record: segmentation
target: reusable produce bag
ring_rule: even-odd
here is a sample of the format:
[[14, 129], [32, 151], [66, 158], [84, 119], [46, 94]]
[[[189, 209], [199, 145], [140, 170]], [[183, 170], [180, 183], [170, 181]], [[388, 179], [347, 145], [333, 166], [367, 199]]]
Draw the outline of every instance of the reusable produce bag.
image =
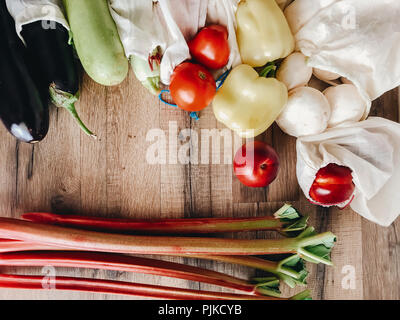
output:
[[238, 0], [190, 0], [186, 1], [176, 0], [160, 0], [156, 1], [142, 0], [133, 1], [129, 0], [110, 0], [110, 4], [112, 15], [117, 25], [121, 39], [128, 57], [136, 55], [146, 60], [158, 45], [162, 50], [161, 71], [161, 81], [168, 86], [170, 78], [176, 66], [191, 57], [186, 41], [192, 38], [199, 30], [207, 24], [222, 24], [228, 28], [231, 53], [229, 62], [227, 66], [229, 68], [240, 63], [240, 55], [236, 41], [235, 24], [235, 13]]
[[[61, 0], [6, 0], [7, 7], [10, 13], [13, 17], [15, 21], [16, 26], [16, 30], [20, 38], [24, 41], [21, 35], [22, 27], [26, 24], [32, 23], [38, 21], [46, 21], [46, 20], [58, 23], [64, 26], [69, 31], [69, 26], [63, 12], [63, 8]], [[43, 28], [50, 28], [55, 27], [50, 23], [44, 23]]]
[[388, 226], [396, 219], [400, 212], [400, 204], [398, 200], [400, 187], [400, 124], [378, 117], [370, 117], [369, 119], [356, 123], [349, 127], [332, 128], [321, 134], [301, 137], [297, 141], [297, 176], [301, 187], [305, 195], [309, 198], [309, 191], [319, 169], [331, 163], [349, 167], [352, 171], [353, 180], [356, 186], [355, 197], [351, 204], [351, 208], [367, 219], [384, 226]]
[[[297, 0], [284, 10], [296, 39], [297, 49], [307, 56], [309, 65], [324, 70], [337, 73], [353, 82], [368, 103], [363, 119], [367, 118], [370, 110], [371, 102], [386, 92], [400, 85], [400, 0]], [[332, 128], [321, 134], [301, 137], [297, 139], [297, 175], [299, 183], [306, 197], [310, 199], [309, 191], [319, 169], [333, 163], [351, 168], [354, 182], [356, 186], [354, 199], [351, 203], [351, 208], [365, 218], [383, 226], [388, 226], [400, 215], [400, 202], [397, 201], [400, 188], [400, 124], [376, 116], [369, 119]]]
[[371, 102], [386, 92], [400, 85], [400, 0], [296, 0], [285, 9], [285, 14], [296, 40], [297, 50], [301, 51], [305, 56], [309, 57], [308, 64], [313, 67], [339, 74], [353, 82], [368, 103], [368, 107], [365, 112], [364, 119], [368, 116], [370, 110]]

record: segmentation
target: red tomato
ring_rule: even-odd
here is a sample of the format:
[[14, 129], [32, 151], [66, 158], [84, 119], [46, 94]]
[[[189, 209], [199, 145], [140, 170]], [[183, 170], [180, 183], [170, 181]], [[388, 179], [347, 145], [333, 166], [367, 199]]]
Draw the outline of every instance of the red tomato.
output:
[[226, 27], [218, 25], [213, 25], [202, 28], [194, 38], [188, 42], [189, 49], [193, 58], [206, 67], [210, 69], [219, 69], [223, 67], [228, 63], [230, 52], [228, 37], [228, 32]]
[[279, 168], [279, 159], [278, 155], [274, 149], [266, 143], [258, 141], [248, 143], [242, 146], [237, 152], [234, 159], [234, 172], [238, 179], [245, 185], [251, 187], [266, 187], [276, 179]]
[[342, 203], [350, 199], [354, 192], [355, 186], [353, 182], [352, 173], [350, 168], [331, 163], [327, 166], [319, 170], [309, 192], [311, 198], [318, 203], [325, 205], [333, 205]]
[[169, 87], [170, 93], [175, 103], [182, 109], [188, 111], [200, 111], [209, 105], [212, 101], [216, 93], [216, 83], [213, 77], [207, 69], [200, 65], [188, 62], [184, 62], [175, 68], [174, 72], [171, 78], [171, 82]]

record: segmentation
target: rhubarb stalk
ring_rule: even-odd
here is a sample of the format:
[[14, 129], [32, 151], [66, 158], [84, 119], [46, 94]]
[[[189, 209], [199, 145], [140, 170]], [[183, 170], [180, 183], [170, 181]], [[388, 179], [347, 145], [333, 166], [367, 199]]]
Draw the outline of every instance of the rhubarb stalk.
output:
[[189, 255], [257, 255], [288, 253], [296, 253], [308, 261], [324, 263], [330, 265], [329, 253], [337, 238], [330, 232], [315, 235], [314, 228], [310, 227], [305, 230], [296, 238], [257, 240], [225, 239], [215, 238], [179, 237], [137, 236], [105, 233], [46, 225], [8, 218], [0, 218], [0, 237], [10, 239], [20, 240], [76, 250], [136, 254]]
[[[306, 285], [306, 281], [308, 274], [303, 259], [301, 259], [299, 255], [292, 255], [280, 261], [271, 261], [261, 258], [250, 256], [229, 256], [207, 255], [198, 255], [194, 256], [186, 256], [186, 257], [216, 261], [240, 265], [264, 271], [276, 276], [280, 280], [286, 283], [289, 287], [293, 288], [297, 285]], [[254, 278], [254, 282], [263, 282], [260, 279]]]
[[16, 240], [0, 239], [0, 253], [14, 252], [27, 251], [51, 250], [63, 250], [63, 248], [56, 247], [52, 246], [39, 244], [25, 241]]
[[6, 253], [0, 254], [0, 266], [27, 267], [44, 266], [49, 265], [56, 267], [89, 268], [107, 270], [112, 270], [147, 274], [177, 278], [192, 281], [196, 281], [224, 287], [252, 294], [259, 295], [280, 296], [279, 288], [279, 278], [273, 277], [263, 278], [254, 283], [218, 272], [177, 263], [153, 259], [114, 254], [83, 252], [71, 252], [67, 251], [53, 252], [44, 251], [42, 252], [28, 252]]
[[211, 218], [189, 219], [154, 219], [148, 220], [126, 219], [118, 219], [80, 216], [76, 215], [62, 215], [50, 213], [26, 213], [21, 217], [25, 220], [41, 223], [69, 227], [75, 227], [81, 229], [99, 231], [122, 233], [139, 233], [168, 234], [191, 234], [214, 233], [235, 232], [259, 230], [270, 230], [277, 231], [289, 236], [295, 236], [306, 228], [308, 217], [302, 217], [290, 204], [286, 204], [272, 216], [249, 218]]
[[[145, 297], [159, 299], [182, 300], [287, 300], [287, 299], [272, 297], [216, 292], [185, 289], [170, 287], [134, 283], [117, 281], [67, 277], [55, 277], [52, 289], [58, 290], [80, 291], [110, 294], [114, 294]], [[43, 290], [43, 276], [34, 276], [14, 275], [0, 274], [0, 288], [26, 289], [37, 290]], [[289, 299], [296, 300], [302, 300], [311, 298], [307, 290]]]
[[[251, 256], [223, 256], [213, 255], [209, 256], [205, 255], [181, 255], [185, 257], [210, 260], [241, 265], [264, 271], [274, 275], [280, 280], [284, 282], [292, 288], [293, 288], [297, 285], [305, 285], [308, 273], [305, 267], [303, 260], [297, 255], [293, 255], [278, 262], [274, 261], [270, 261], [265, 259]], [[6, 240], [0, 239], [0, 253], [8, 253], [24, 251], [36, 251], [45, 250], [60, 251], [65, 249], [63, 248], [43, 245], [16, 240]]]

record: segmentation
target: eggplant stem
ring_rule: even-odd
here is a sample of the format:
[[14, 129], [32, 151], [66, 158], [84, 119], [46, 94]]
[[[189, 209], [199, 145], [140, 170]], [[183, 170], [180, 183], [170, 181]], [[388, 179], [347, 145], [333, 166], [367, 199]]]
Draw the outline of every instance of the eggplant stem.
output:
[[89, 136], [97, 140], [97, 136], [91, 131], [85, 125], [80, 118], [77, 112], [75, 107], [75, 103], [79, 98], [79, 94], [74, 95], [57, 89], [53, 83], [49, 88], [50, 92], [50, 96], [52, 101], [57, 107], [64, 108], [68, 111], [75, 120], [82, 130], [84, 132]]

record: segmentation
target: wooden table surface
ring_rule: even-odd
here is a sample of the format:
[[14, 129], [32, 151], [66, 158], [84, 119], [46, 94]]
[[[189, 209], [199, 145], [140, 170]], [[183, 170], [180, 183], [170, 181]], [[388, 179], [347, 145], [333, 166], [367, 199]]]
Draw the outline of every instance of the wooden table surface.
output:
[[[314, 299], [400, 299], [400, 218], [390, 228], [382, 228], [363, 219], [351, 210], [325, 209], [309, 204], [299, 189], [295, 173], [295, 139], [283, 134], [275, 125], [259, 138], [273, 145], [281, 156], [281, 169], [278, 179], [267, 189], [250, 189], [241, 185], [232, 173], [232, 164], [176, 164], [154, 165], [146, 163], [146, 151], [153, 142], [145, 140], [149, 130], [159, 128], [168, 132], [169, 125], [177, 124], [178, 132], [188, 127], [199, 133], [201, 129], [224, 128], [215, 120], [211, 107], [202, 112], [200, 121], [191, 120], [185, 112], [161, 104], [142, 87], [131, 73], [122, 85], [110, 88], [97, 85], [85, 75], [83, 80], [81, 100], [77, 106], [84, 120], [98, 135], [99, 139], [95, 141], [81, 133], [66, 111], [51, 108], [51, 128], [45, 140], [39, 144], [29, 145], [17, 142], [1, 125], [0, 132], [0, 211], [2, 216], [18, 218], [25, 211], [49, 211], [59, 213], [78, 213], [91, 216], [149, 218], [214, 217], [256, 216], [270, 214], [285, 202], [290, 202], [302, 212], [311, 216], [311, 223], [319, 231], [331, 230], [337, 235], [338, 241], [332, 253], [333, 267], [307, 264], [310, 271], [308, 287], [312, 290]], [[58, 268], [57, 275], [105, 278], [184, 287], [188, 288], [221, 290], [214, 287], [193, 282], [119, 272]], [[128, 297], [97, 294], [36, 291], [0, 290], [0, 299], [123, 299]], [[372, 114], [399, 121], [398, 89], [388, 93], [374, 103]], [[246, 278], [255, 275], [255, 270], [221, 263], [190, 260], [181, 261]], [[1, 272], [32, 274], [43, 274], [42, 268], [2, 268]], [[237, 235], [237, 237], [274, 237], [264, 232]], [[178, 134], [179, 144], [187, 144], [188, 140], [183, 133]], [[288, 295], [294, 292], [283, 285], [283, 294]]]

